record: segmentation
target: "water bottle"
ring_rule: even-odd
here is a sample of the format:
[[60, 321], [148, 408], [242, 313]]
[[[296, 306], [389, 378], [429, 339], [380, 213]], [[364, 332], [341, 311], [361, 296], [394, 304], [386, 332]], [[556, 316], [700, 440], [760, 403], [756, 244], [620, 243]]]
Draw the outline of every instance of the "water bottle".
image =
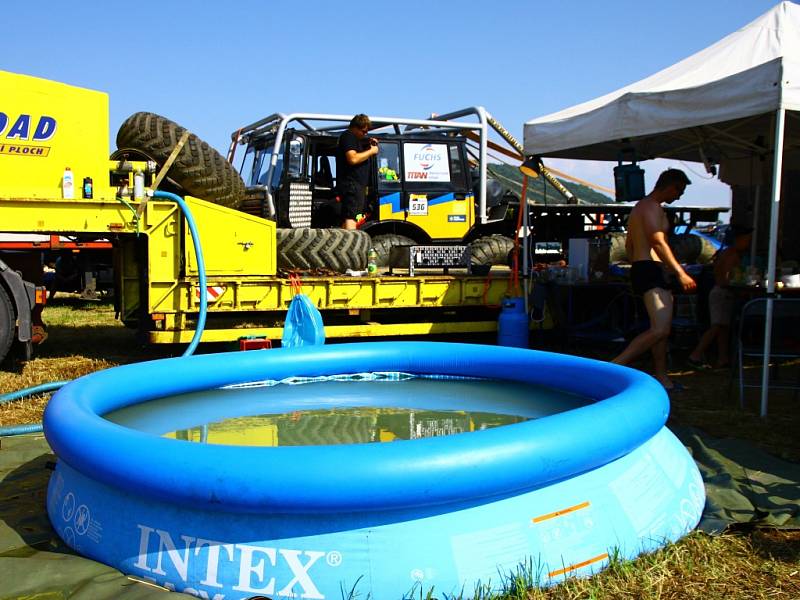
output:
[[66, 167], [63, 174], [62, 181], [62, 195], [64, 199], [74, 199], [74, 176], [70, 168], [71, 167]]
[[376, 251], [374, 248], [370, 248], [368, 253], [368, 257], [367, 270], [370, 275], [375, 275], [377, 272], [377, 262], [378, 256]]
[[133, 196], [134, 200], [139, 201], [143, 200], [145, 195], [144, 186], [144, 175], [142, 171], [136, 171], [134, 175], [134, 194]]
[[85, 177], [83, 180], [83, 198], [89, 199], [93, 198], [93, 183], [91, 177]]

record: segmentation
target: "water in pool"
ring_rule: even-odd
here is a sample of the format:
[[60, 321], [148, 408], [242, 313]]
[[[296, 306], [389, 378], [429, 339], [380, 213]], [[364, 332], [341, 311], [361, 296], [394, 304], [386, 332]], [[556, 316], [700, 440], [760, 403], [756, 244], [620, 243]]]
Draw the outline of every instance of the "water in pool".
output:
[[103, 417], [118, 424], [150, 433], [189, 441], [247, 446], [280, 446], [319, 445], [386, 442], [465, 433], [521, 422], [580, 407], [588, 403], [588, 399], [548, 388], [508, 381], [431, 379], [405, 376], [397, 380], [336, 380], [226, 388], [160, 398], [109, 413]]

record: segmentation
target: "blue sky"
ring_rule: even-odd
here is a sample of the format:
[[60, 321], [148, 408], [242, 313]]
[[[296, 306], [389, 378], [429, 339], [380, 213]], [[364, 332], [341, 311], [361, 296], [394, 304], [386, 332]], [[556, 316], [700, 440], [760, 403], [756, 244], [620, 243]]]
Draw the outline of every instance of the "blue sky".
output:
[[[585, 101], [643, 78], [706, 47], [772, 8], [777, 0], [657, 0], [459, 2], [434, 0], [387, 3], [305, 1], [301, 2], [254, 1], [204, 2], [142, 0], [135, 3], [98, 2], [10, 2], [4, 6], [4, 50], [0, 58], [0, 69], [38, 76], [109, 93], [111, 138], [128, 115], [141, 110], [159, 113], [185, 126], [223, 153], [228, 149], [231, 131], [275, 112], [363, 113], [419, 117], [482, 104], [521, 141], [523, 121]], [[728, 204], [728, 186], [707, 179], [700, 164], [685, 165], [696, 185], [690, 186], [680, 204]], [[557, 161], [551, 165], [612, 188], [612, 164]], [[648, 188], [664, 166], [646, 164]]]

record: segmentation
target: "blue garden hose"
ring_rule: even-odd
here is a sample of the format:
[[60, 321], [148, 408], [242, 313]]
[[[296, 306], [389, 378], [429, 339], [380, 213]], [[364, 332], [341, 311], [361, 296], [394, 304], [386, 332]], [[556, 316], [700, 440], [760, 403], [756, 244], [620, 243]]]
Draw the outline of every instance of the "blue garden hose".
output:
[[[186, 202], [179, 196], [169, 192], [155, 191], [152, 197], [171, 200], [178, 204], [187, 221], [191, 235], [197, 260], [197, 264], [200, 294], [200, 305], [196, 328], [192, 340], [181, 356], [191, 356], [199, 344], [206, 323], [207, 311], [207, 296], [205, 292], [207, 287], [205, 269], [199, 235], [193, 216]], [[0, 404], [14, 400], [47, 392], [55, 391], [66, 385], [70, 381], [56, 381], [35, 386], [6, 394], [0, 396]], [[42, 427], [41, 423], [32, 424], [16, 425], [0, 427], [0, 437], [42, 432]]]
[[42, 425], [38, 422], [33, 424], [25, 424], [0, 427], [0, 437], [6, 437], [36, 433], [42, 432]]
[[171, 200], [177, 203], [181, 209], [187, 221], [192, 238], [194, 248], [197, 259], [197, 265], [200, 294], [200, 305], [196, 328], [192, 340], [182, 356], [189, 356], [193, 354], [199, 344], [206, 323], [207, 309], [207, 288], [205, 268], [198, 231], [189, 207], [181, 197], [173, 193], [161, 191], [154, 191], [154, 198], [161, 198]]
[[59, 381], [51, 382], [35, 386], [14, 392], [0, 395], [0, 404], [4, 403], [25, 397], [47, 392], [58, 390], [69, 382], [69, 380], [65, 380], [63, 381]]
[[[26, 397], [58, 390], [70, 381], [66, 380], [46, 383], [21, 390], [0, 395], [0, 404], [1, 404]], [[0, 436], [7, 436], [20, 435], [30, 433], [36, 433], [42, 431], [42, 425], [38, 423], [34, 424], [28, 424], [0, 427]]]

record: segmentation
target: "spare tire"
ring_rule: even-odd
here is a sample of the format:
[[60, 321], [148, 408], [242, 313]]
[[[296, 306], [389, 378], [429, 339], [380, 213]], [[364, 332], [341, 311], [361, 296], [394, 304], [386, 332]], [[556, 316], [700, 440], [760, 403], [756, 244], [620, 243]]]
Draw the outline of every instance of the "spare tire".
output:
[[611, 244], [609, 254], [609, 262], [612, 264], [623, 262], [627, 260], [626, 239], [626, 234], [622, 232], [615, 232], [610, 235]]
[[712, 263], [717, 250], [712, 243], [703, 237], [695, 235], [691, 233], [669, 235], [669, 244], [677, 260], [682, 263], [697, 264], [708, 264]]
[[514, 242], [511, 238], [498, 234], [478, 238], [470, 244], [471, 260], [472, 265], [510, 265], [509, 257], [514, 248]]
[[[181, 150], [168, 172], [169, 177], [176, 182], [190, 195], [227, 207], [237, 209], [243, 201], [245, 190], [244, 182], [229, 162], [214, 149], [191, 133], [186, 143]], [[129, 149], [143, 153], [160, 165], [165, 163], [186, 129], [166, 118], [150, 112], [139, 112], [130, 116], [119, 129], [116, 140], [118, 148], [122, 151]]]
[[[694, 264], [708, 264], [712, 263], [717, 250], [710, 241], [702, 237], [690, 233], [669, 235], [668, 243], [677, 261], [681, 263]], [[611, 235], [610, 263], [617, 263], [629, 260], [625, 246], [626, 238], [625, 233], [616, 233]]]
[[304, 270], [325, 269], [343, 273], [348, 270], [359, 271], [366, 269], [371, 240], [367, 233], [359, 230], [296, 228], [278, 228], [277, 233], [277, 267], [283, 269], [297, 269]]
[[15, 313], [11, 299], [2, 284], [0, 284], [0, 363], [2, 363], [9, 351], [15, 338], [16, 320]]

